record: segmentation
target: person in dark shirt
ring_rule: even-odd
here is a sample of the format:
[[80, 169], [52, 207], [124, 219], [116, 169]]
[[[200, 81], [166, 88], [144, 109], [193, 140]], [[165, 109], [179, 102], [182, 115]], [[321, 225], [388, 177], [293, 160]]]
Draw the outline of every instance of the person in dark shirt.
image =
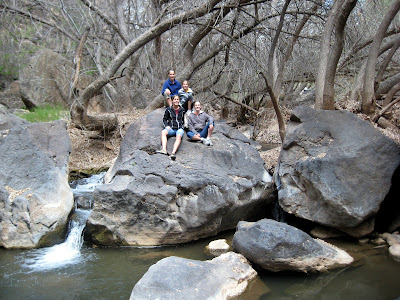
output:
[[172, 152], [169, 157], [173, 160], [177, 159], [176, 158], [176, 153], [180, 145], [182, 137], [184, 134], [183, 125], [184, 109], [180, 105], [180, 100], [178, 95], [174, 95], [172, 99], [172, 106], [168, 106], [165, 110], [163, 120], [164, 128], [161, 133], [161, 137], [162, 149], [155, 152], [163, 154], [169, 155], [167, 151], [167, 143], [168, 137], [172, 136], [176, 136], [176, 139], [174, 143]]

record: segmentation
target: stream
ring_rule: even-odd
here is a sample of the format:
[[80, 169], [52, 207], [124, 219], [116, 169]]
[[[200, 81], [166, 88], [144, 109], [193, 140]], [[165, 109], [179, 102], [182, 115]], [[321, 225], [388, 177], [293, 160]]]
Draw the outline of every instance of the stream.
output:
[[[52, 247], [29, 250], [6, 250], [0, 247], [0, 299], [128, 299], [135, 284], [142, 277], [149, 267], [164, 257], [176, 256], [199, 260], [213, 259], [204, 250], [209, 242], [218, 238], [226, 238], [230, 244], [234, 231], [221, 233], [217, 236], [177, 246], [159, 247], [97, 247], [83, 241], [82, 232], [91, 211], [77, 208], [71, 218], [68, 233], [65, 242]], [[359, 244], [355, 241], [342, 241], [334, 240], [330, 242], [344, 249], [357, 260], [349, 267], [319, 274], [302, 274], [290, 272], [275, 273], [258, 270], [259, 277], [251, 283], [246, 292], [239, 299], [247, 300], [254, 299], [352, 299], [400, 299], [400, 263], [393, 260], [388, 254], [387, 247], [379, 247], [369, 244]], [[91, 192], [99, 182], [102, 176], [97, 176], [73, 187], [74, 193]]]

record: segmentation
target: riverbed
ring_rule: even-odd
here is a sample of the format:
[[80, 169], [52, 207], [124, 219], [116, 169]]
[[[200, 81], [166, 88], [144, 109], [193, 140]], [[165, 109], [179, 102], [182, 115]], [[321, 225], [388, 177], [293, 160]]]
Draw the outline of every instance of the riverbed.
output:
[[[100, 247], [83, 241], [81, 234], [91, 210], [76, 209], [70, 221], [68, 234], [65, 242], [52, 247], [27, 250], [6, 250], [0, 247], [0, 299], [128, 299], [134, 286], [150, 267], [164, 257], [175, 256], [198, 260], [209, 260], [214, 258], [204, 250], [207, 244], [213, 240], [223, 238], [231, 243], [234, 231], [225, 232], [213, 237], [181, 245], [161, 247]], [[270, 299], [303, 299], [340, 300], [375, 299], [389, 300], [400, 299], [400, 263], [389, 257], [387, 245], [377, 246], [370, 244], [361, 244], [354, 240], [331, 240], [330, 242], [345, 250], [356, 259], [351, 266], [319, 274], [309, 274], [290, 272], [273, 273], [257, 269], [258, 277], [251, 282], [245, 293], [238, 299], [245, 300]], [[102, 173], [72, 185], [74, 194], [87, 195], [102, 181]], [[89, 208], [92, 203], [91, 199], [86, 197], [86, 203]]]
[[[106, 247], [97, 247], [84, 243], [81, 249], [80, 258], [63, 266], [46, 269], [34, 269], [27, 262], [33, 255], [34, 250], [10, 250], [0, 249], [0, 299], [129, 299], [132, 288], [152, 264], [165, 257], [176, 256], [199, 260], [213, 259], [204, 250], [205, 246], [215, 237], [177, 246], [149, 248], [122, 247], [118, 248]], [[393, 260], [388, 254], [387, 247], [378, 247], [368, 244], [362, 245], [351, 242], [336, 242], [358, 260], [350, 267], [320, 274], [302, 274], [290, 272], [274, 273], [258, 270], [259, 276], [249, 287], [244, 295], [239, 298], [244, 300], [255, 299], [387, 299], [393, 300], [400, 297], [400, 263]], [[226, 238], [229, 242], [234, 232], [228, 232], [218, 236], [218, 238]]]

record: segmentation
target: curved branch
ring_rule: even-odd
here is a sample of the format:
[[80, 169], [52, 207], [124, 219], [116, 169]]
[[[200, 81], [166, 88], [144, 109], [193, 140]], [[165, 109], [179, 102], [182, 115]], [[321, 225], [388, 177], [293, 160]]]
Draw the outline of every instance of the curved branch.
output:
[[395, 104], [399, 102], [400, 102], [400, 97], [398, 97], [398, 98], [391, 102], [387, 105], [378, 113], [373, 117], [372, 121], [376, 123], [379, 119], [379, 118], [383, 116], [384, 113], [388, 110]]
[[375, 68], [376, 63], [378, 56], [381, 43], [383, 39], [386, 34], [387, 29], [398, 12], [400, 8], [400, 0], [396, 0], [393, 4], [389, 9], [387, 13], [384, 17], [373, 40], [367, 62], [363, 85], [362, 98], [361, 109], [362, 107], [362, 112], [368, 115], [372, 115], [375, 111], [375, 95], [374, 90]]
[[396, 40], [393, 46], [386, 57], [385, 58], [379, 70], [375, 80], [375, 84], [374, 88], [376, 92], [378, 89], [383, 77], [384, 73], [386, 69], [393, 57], [397, 50], [400, 46], [400, 34], [399, 36]]
[[216, 91], [213, 91], [213, 93], [219, 97], [223, 98], [232, 102], [243, 107], [244, 107], [249, 110], [257, 114], [259, 114], [259, 112], [253, 108], [243, 103], [237, 101], [225, 94], [220, 93]]
[[79, 42], [79, 38], [73, 36], [68, 32], [60, 27], [56, 24], [52, 22], [50, 22], [44, 19], [37, 16], [33, 15], [29, 12], [24, 11], [16, 7], [9, 5], [0, 4], [0, 8], [19, 14], [30, 19], [32, 19], [36, 21], [51, 27], [55, 28], [60, 32], [69, 38], [75, 41]]
[[100, 76], [85, 89], [81, 95], [73, 104], [71, 108], [71, 116], [74, 122], [75, 122], [79, 125], [84, 124], [87, 119], [86, 108], [91, 98], [103, 87], [108, 83], [110, 79], [117, 71], [124, 62], [135, 52], [161, 34], [167, 31], [181, 23], [200, 17], [210, 12], [213, 7], [218, 4], [221, 0], [209, 0], [200, 6], [166, 20], [153, 27], [150, 28], [132, 41], [116, 56], [105, 70], [101, 76]]

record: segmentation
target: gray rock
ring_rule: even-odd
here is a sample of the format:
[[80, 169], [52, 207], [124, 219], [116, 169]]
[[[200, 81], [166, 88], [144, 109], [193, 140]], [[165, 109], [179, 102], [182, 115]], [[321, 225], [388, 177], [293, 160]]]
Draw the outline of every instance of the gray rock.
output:
[[[43, 48], [36, 52], [31, 58], [28, 64], [20, 72], [19, 77], [20, 95], [23, 102], [28, 109], [47, 104], [66, 106], [70, 106], [70, 87], [74, 74], [74, 68], [73, 63], [62, 56], [48, 49]], [[81, 92], [94, 80], [88, 76], [81, 75], [76, 89], [76, 93]], [[89, 108], [96, 107], [99, 102], [101, 103], [101, 97], [97, 96], [89, 102]]]
[[219, 239], [217, 240], [211, 241], [206, 247], [207, 252], [215, 256], [218, 256], [224, 253], [226, 253], [228, 252], [230, 247], [226, 239]]
[[17, 125], [29, 124], [30, 122], [27, 121], [12, 114], [10, 114], [4, 109], [0, 109], [0, 131], [2, 135], [6, 135], [7, 131]]
[[400, 244], [395, 244], [391, 246], [390, 246], [388, 250], [389, 250], [389, 254], [397, 261], [400, 261]]
[[[390, 188], [392, 176], [400, 162], [400, 147], [367, 122], [346, 111], [333, 111], [315, 110], [305, 106], [295, 109], [291, 117], [275, 174], [278, 187], [279, 203], [284, 210], [301, 218], [339, 229], [344, 228], [349, 232], [351, 227], [356, 227], [376, 214]], [[368, 226], [363, 226], [363, 230], [356, 230], [356, 234], [364, 234]]]
[[[114, 165], [105, 176], [106, 185], [101, 185], [95, 190], [93, 211], [88, 221], [87, 232], [95, 243], [110, 245], [153, 245], [182, 243], [216, 234], [221, 231], [234, 228], [239, 220], [250, 220], [265, 216], [266, 206], [275, 199], [273, 180], [264, 168], [264, 163], [251, 141], [226, 124], [218, 123], [213, 135], [214, 147], [208, 147], [203, 144], [189, 141], [184, 137], [175, 162], [165, 155], [155, 153], [160, 147], [160, 135], [162, 128], [163, 109], [159, 109], [147, 115], [133, 124], [128, 130], [121, 146], [119, 155]], [[170, 137], [167, 149], [171, 149], [174, 139]]]
[[0, 246], [7, 248], [33, 248], [52, 244], [62, 238], [66, 228], [67, 220], [69, 214], [73, 208], [73, 196], [68, 184], [68, 162], [71, 146], [65, 123], [60, 121], [51, 123], [23, 123], [15, 126], [7, 131], [2, 131], [0, 137]]
[[241, 221], [238, 226], [232, 242], [232, 248], [236, 251], [242, 254], [251, 262], [267, 270], [274, 271], [280, 271], [289, 270], [306, 272], [323, 271], [345, 266], [353, 262], [353, 258], [344, 251], [319, 239], [314, 239], [304, 232], [292, 226], [269, 219], [264, 219], [254, 223]]
[[18, 81], [14, 81], [2, 92], [0, 92], [0, 104], [4, 105], [7, 109], [20, 109], [25, 107], [24, 103], [22, 101], [20, 94], [19, 86], [19, 82]]
[[400, 234], [398, 233], [384, 233], [383, 238], [384, 236], [384, 238], [388, 244], [388, 245], [392, 246], [398, 244], [400, 245]]
[[243, 293], [249, 283], [257, 274], [242, 255], [230, 252], [217, 257], [210, 261], [199, 261], [176, 257], [169, 257], [161, 260], [151, 267], [137, 283], [133, 289], [130, 298], [136, 300], [160, 299], [167, 300], [185, 299], [189, 300], [222, 299], [231, 299]]

